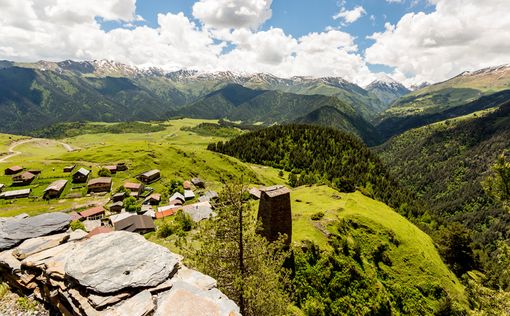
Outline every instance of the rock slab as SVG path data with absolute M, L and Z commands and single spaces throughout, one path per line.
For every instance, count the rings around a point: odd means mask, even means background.
M 68 256 L 65 266 L 65 273 L 86 288 L 97 293 L 112 293 L 126 288 L 149 287 L 156 286 L 166 280 L 177 267 L 180 258 L 163 247 L 147 241 L 142 236 L 122 231 L 118 231 L 107 234 L 100 234 L 77 244 Z

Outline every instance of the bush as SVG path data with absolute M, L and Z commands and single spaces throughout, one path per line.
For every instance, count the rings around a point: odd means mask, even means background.
M 108 169 L 104 168 L 101 168 L 98 172 L 98 176 L 103 177 L 111 177 L 111 173 Z
M 141 207 L 135 197 L 127 197 L 127 198 L 123 200 L 123 206 L 127 212 L 137 212 L 141 210 Z
M 82 222 L 78 220 L 75 220 L 70 223 L 70 228 L 74 231 L 80 229 L 85 231 L 85 227 L 83 223 Z
M 324 212 L 320 211 L 311 215 L 311 219 L 315 221 L 322 219 L 324 216 L 325 215 Z

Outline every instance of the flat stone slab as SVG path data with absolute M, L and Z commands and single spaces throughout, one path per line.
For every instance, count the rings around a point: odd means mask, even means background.
M 180 258 L 165 248 L 150 242 L 140 235 L 123 231 L 119 231 L 106 234 L 99 234 L 87 240 L 78 243 L 69 255 L 65 265 L 65 274 L 74 279 L 81 285 L 97 293 L 112 293 L 126 288 L 153 287 L 165 281 L 176 268 Z
M 32 255 L 26 258 L 22 262 L 22 266 L 27 266 L 27 267 L 44 269 L 48 275 L 62 279 L 65 275 L 64 266 L 69 254 L 75 247 L 75 243 L 65 243 L 56 247 L 48 249 Z
M 21 262 L 14 257 L 11 250 L 6 250 L 2 252 L 0 252 L 0 265 L 1 265 L 10 269 L 10 271 L 14 273 L 20 271 L 21 267 Z
M 213 278 L 209 276 L 195 270 L 190 269 L 186 267 L 181 267 L 173 278 L 172 280 L 181 281 L 188 283 L 197 287 L 203 290 L 209 290 L 217 286 L 217 281 Z
M 13 250 L 12 253 L 17 259 L 22 260 L 31 255 L 57 246 L 65 242 L 69 237 L 69 233 L 62 233 L 53 235 L 34 238 L 23 241 L 20 245 Z
M 31 217 L 19 217 L 3 219 L 0 223 L 0 251 L 12 248 L 27 239 L 29 239 L 44 236 L 54 233 L 63 232 L 67 229 L 71 220 L 70 216 L 64 213 L 54 212 L 56 213 L 47 213 Z
M 69 241 L 75 241 L 80 240 L 86 237 L 88 233 L 83 230 L 79 229 L 76 230 L 71 232 L 70 235 Z
M 117 306 L 112 309 L 108 309 L 104 314 L 106 316 L 122 316 L 126 315 L 133 316 L 145 316 L 149 314 L 154 310 L 155 306 L 152 296 L 150 292 L 145 290 L 136 295 L 124 301 Z
M 179 281 L 174 283 L 173 287 L 167 292 L 163 293 L 158 296 L 158 307 L 154 315 L 157 316 L 175 315 L 186 316 L 205 315 L 212 316 L 230 316 L 239 315 L 239 307 L 232 301 L 225 296 L 218 290 L 205 291 L 199 288 L 184 282 Z

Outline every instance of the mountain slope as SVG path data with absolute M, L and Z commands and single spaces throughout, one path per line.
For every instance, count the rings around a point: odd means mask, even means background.
M 374 81 L 368 85 L 365 89 L 375 95 L 384 105 L 388 106 L 394 101 L 400 97 L 409 93 L 411 91 L 400 83 L 387 76 L 385 76 L 380 79 Z
M 403 131 L 404 130 L 398 128 L 392 133 L 385 132 L 392 129 L 391 124 L 407 125 L 401 121 L 420 121 L 422 118 L 446 111 L 456 107 L 460 107 L 473 102 L 479 99 L 483 101 L 481 97 L 493 94 L 497 92 L 510 89 L 510 65 L 504 65 L 502 66 L 487 68 L 472 72 L 465 72 L 453 78 L 443 82 L 428 86 L 422 89 L 412 92 L 407 95 L 402 97 L 393 103 L 391 108 L 382 113 L 379 118 L 374 122 L 377 126 L 383 126 L 385 136 L 389 137 Z M 414 127 L 426 125 L 429 121 L 422 124 L 414 124 Z

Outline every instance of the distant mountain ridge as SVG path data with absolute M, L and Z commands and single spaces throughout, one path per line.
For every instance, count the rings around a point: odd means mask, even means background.
M 374 81 L 368 85 L 365 89 L 370 92 L 374 94 L 386 105 L 390 105 L 394 101 L 402 96 L 406 95 L 411 91 L 402 84 L 391 78 L 385 75 L 381 78 Z

